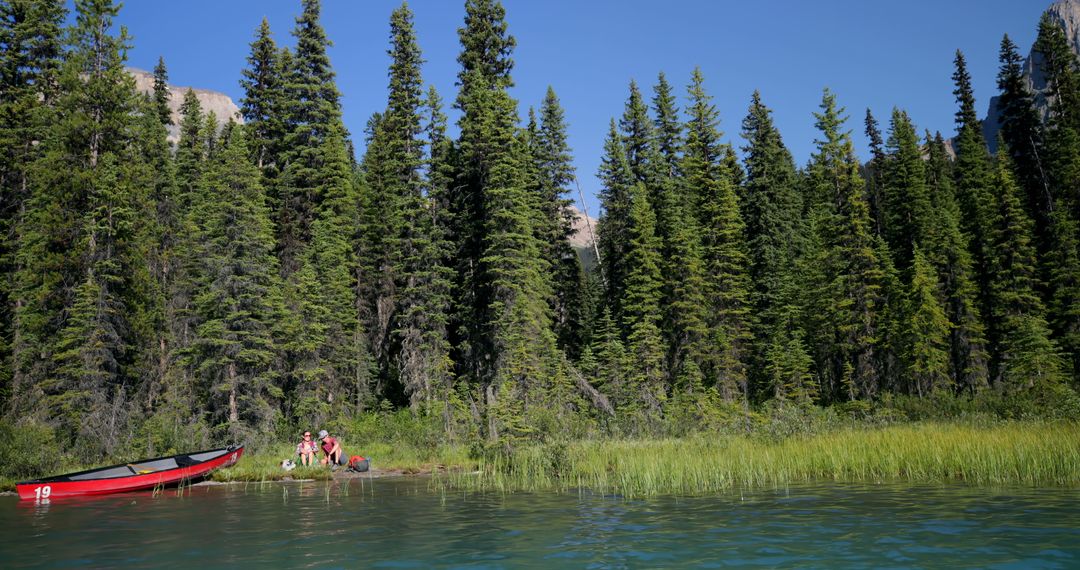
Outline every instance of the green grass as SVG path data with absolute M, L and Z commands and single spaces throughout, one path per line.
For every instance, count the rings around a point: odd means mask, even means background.
M 460 446 L 440 446 L 433 449 L 423 449 L 407 445 L 397 445 L 390 443 L 368 443 L 360 449 L 345 448 L 352 455 L 363 455 L 370 459 L 372 468 L 383 470 L 400 470 L 405 473 L 416 473 L 447 470 L 475 469 L 478 462 L 468 457 L 467 448 Z M 331 479 L 331 473 L 327 466 L 299 467 L 288 473 L 280 467 L 281 460 L 289 458 L 295 461 L 295 443 L 279 443 L 243 456 L 235 466 L 217 471 L 213 475 L 214 480 L 223 482 L 242 481 L 272 481 L 289 477 L 295 479 Z
M 675 440 L 593 440 L 525 447 L 483 462 L 477 475 L 453 473 L 438 478 L 447 487 L 506 492 L 543 489 L 566 490 L 584 488 L 631 497 L 662 494 L 691 495 L 711 493 L 739 486 L 762 486 L 813 481 L 908 482 L 962 482 L 980 485 L 1080 485 L 1080 424 L 1070 423 L 1006 423 L 988 427 L 942 423 L 912 424 L 872 429 L 846 429 L 826 434 L 790 438 L 771 443 L 739 436 L 697 436 Z

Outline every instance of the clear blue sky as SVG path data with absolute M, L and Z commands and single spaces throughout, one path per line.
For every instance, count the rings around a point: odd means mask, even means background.
M 981 114 L 995 91 L 998 43 L 1007 32 L 1026 54 L 1035 36 L 1038 19 L 1050 0 L 837 0 L 752 2 L 739 0 L 504 0 L 511 32 L 517 39 L 514 95 L 520 100 L 523 118 L 529 105 L 538 105 L 548 84 L 554 87 L 564 105 L 579 176 L 586 193 L 594 194 L 598 186 L 595 176 L 609 119 L 622 113 L 631 77 L 649 93 L 659 71 L 663 70 L 682 96 L 692 68 L 700 65 L 719 111 L 725 137 L 740 146 L 739 127 L 754 89 L 760 90 L 798 164 L 805 163 L 813 149 L 813 117 L 824 87 L 829 86 L 847 109 L 859 154 L 867 155 L 861 124 L 867 106 L 885 124 L 894 105 L 906 109 L 918 127 L 952 134 L 954 107 L 951 79 L 953 53 L 959 47 L 967 57 Z M 238 101 L 242 93 L 237 83 L 256 27 L 265 15 L 279 43 L 292 44 L 291 32 L 300 0 L 186 0 L 175 4 L 151 0 L 127 0 L 118 20 L 135 38 L 128 64 L 149 70 L 164 55 L 172 83 L 220 90 Z M 338 76 L 346 124 L 358 140 L 369 115 L 385 107 L 389 15 L 399 0 L 323 0 L 323 23 L 334 45 L 329 52 Z M 418 37 L 425 57 L 424 80 L 435 85 L 448 103 L 454 99 L 458 47 L 456 31 L 463 21 L 463 0 L 412 0 Z M 597 214 L 596 201 L 590 197 L 590 213 Z

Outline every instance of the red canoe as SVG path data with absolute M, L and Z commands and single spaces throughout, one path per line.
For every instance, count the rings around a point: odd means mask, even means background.
M 243 446 L 231 446 L 225 448 L 178 455 L 95 469 L 53 477 L 17 483 L 16 486 L 21 499 L 45 500 L 53 498 L 86 495 L 106 494 L 148 489 L 201 478 L 216 469 L 236 464 L 243 452 Z

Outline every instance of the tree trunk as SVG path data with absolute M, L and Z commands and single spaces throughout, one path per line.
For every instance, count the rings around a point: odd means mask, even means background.
M 232 361 L 228 366 L 228 375 L 230 383 L 229 396 L 229 421 L 234 424 L 239 421 L 239 417 L 237 400 L 236 383 L 237 374 L 236 369 L 236 364 Z

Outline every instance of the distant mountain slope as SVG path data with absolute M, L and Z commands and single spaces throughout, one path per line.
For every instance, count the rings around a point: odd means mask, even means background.
M 223 125 L 231 118 L 235 121 L 242 123 L 242 119 L 239 115 L 239 108 L 230 97 L 222 93 L 210 90 L 197 88 L 191 88 L 195 93 L 202 107 L 204 113 L 209 111 L 214 113 L 219 123 Z M 178 140 L 180 116 L 179 110 L 188 87 L 169 85 L 170 96 L 169 106 L 172 113 L 173 125 L 169 127 L 169 140 L 174 143 Z M 139 69 L 130 67 L 126 70 L 133 76 L 136 82 L 136 89 L 140 92 L 149 93 L 153 91 L 154 78 L 152 73 Z
M 570 242 L 580 257 L 587 270 L 591 270 L 596 265 L 596 250 L 594 246 L 594 240 L 596 239 L 597 225 L 597 220 L 587 216 L 573 205 L 568 208 L 574 214 L 573 227 L 575 232 L 570 238 Z

